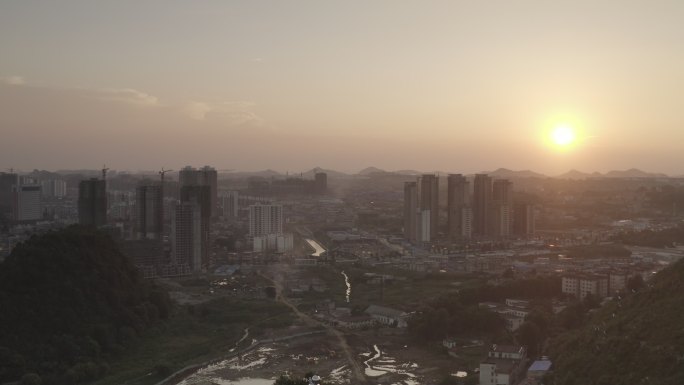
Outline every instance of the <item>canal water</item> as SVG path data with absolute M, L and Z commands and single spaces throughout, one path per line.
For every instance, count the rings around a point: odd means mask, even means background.
M 418 377 L 414 372 L 418 369 L 418 364 L 410 362 L 400 363 L 394 358 L 382 351 L 377 345 L 373 345 L 373 351 L 359 354 L 364 357 L 368 357 L 364 362 L 365 369 L 364 374 L 368 377 L 379 377 L 388 374 L 400 375 L 402 379 L 392 384 L 399 385 L 420 385 Z
M 308 238 L 304 240 L 315 250 L 314 253 L 310 254 L 310 256 L 315 257 L 320 257 L 322 253 L 326 251 L 319 243 L 314 240 Z
M 344 277 L 345 282 L 346 286 L 346 291 L 345 298 L 347 303 L 351 302 L 350 301 L 351 289 L 351 285 L 349 281 L 349 279 L 347 275 L 343 270 L 341 273 Z

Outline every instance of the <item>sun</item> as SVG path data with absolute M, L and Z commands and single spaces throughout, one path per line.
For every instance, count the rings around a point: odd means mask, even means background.
M 552 129 L 551 134 L 551 141 L 557 146 L 562 148 L 566 148 L 572 145 L 576 140 L 576 136 L 575 131 L 570 125 L 566 124 L 559 124 Z

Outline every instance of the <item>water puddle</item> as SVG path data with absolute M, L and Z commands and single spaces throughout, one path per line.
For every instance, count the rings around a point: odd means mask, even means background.
M 408 369 L 416 370 L 419 366 L 415 363 L 407 363 L 397 364 L 397 360 L 395 358 L 383 353 L 377 345 L 373 345 L 373 351 L 368 353 L 362 353 L 361 356 L 369 358 L 364 361 L 365 369 L 364 371 L 366 376 L 371 377 L 379 377 L 388 374 L 399 374 L 405 376 L 406 378 L 392 384 L 401 385 L 416 385 L 420 384 L 416 375 Z
M 211 384 L 214 385 L 271 385 L 275 382 L 273 379 L 244 378 L 243 378 L 236 380 L 214 379 L 213 378 Z
M 235 351 L 238 348 L 239 344 L 247 338 L 249 334 L 249 328 L 245 328 L 244 331 L 244 333 L 242 337 L 239 341 L 237 341 L 234 347 L 229 350 L 231 352 Z M 253 342 L 254 344 L 254 339 Z
M 330 375 L 328 376 L 328 380 L 333 383 L 341 383 L 345 382 L 345 377 L 348 377 L 351 372 L 347 365 L 344 365 L 331 371 Z
M 179 385 L 198 385 L 203 384 L 232 385 L 272 385 L 274 379 L 243 378 L 238 380 L 229 380 L 222 377 L 217 372 L 228 369 L 238 371 L 258 368 L 264 365 L 272 355 L 273 348 L 261 347 L 245 354 L 215 363 L 204 367 L 177 384 Z

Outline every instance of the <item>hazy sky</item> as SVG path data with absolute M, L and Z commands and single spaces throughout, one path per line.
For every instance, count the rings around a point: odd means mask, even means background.
M 114 169 L 151 169 L 210 164 L 222 169 L 300 171 L 316 166 L 354 172 L 371 165 L 390 170 L 408 169 L 474 172 L 504 167 L 556 174 L 575 168 L 586 171 L 637 168 L 684 175 L 684 1 L 522 1 L 277 1 L 175 1 L 171 0 L 63 1 L 3 0 L 0 4 L 0 167 L 26 169 L 97 168 L 104 163 Z M 569 122 L 578 130 L 579 144 L 562 152 L 545 143 L 546 132 L 558 122 Z

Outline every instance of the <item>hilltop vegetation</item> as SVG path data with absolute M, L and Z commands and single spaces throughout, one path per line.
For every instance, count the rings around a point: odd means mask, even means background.
M 0 383 L 22 379 L 26 382 L 37 381 L 46 384 L 73 384 L 90 381 L 103 376 L 109 371 L 108 358 L 122 353 L 129 346 L 133 345 L 144 330 L 170 316 L 171 305 L 166 292 L 142 280 L 132 264 L 120 253 L 112 240 L 106 235 L 94 230 L 74 226 L 69 228 L 33 237 L 18 246 L 0 266 L 0 375 Z
M 505 321 L 497 314 L 478 306 L 479 302 L 494 301 L 504 302 L 506 298 L 526 298 L 538 300 L 548 300 L 561 295 L 560 278 L 556 277 L 537 277 L 521 280 L 513 280 L 499 286 L 494 286 L 486 284 L 463 288 L 456 294 L 443 295 L 424 301 L 424 304 L 409 321 L 409 334 L 420 342 L 437 341 L 449 336 L 453 337 L 475 335 L 488 336 L 496 338 L 505 333 Z
M 554 362 L 554 376 L 551 383 L 562 385 L 604 384 L 617 385 L 651 384 L 666 385 L 684 384 L 684 308 L 684 259 L 661 272 L 641 290 L 622 299 L 616 299 L 602 308 L 581 328 L 563 333 L 551 341 L 549 350 Z
M 656 231 L 652 230 L 630 231 L 615 236 L 614 239 L 628 245 L 662 248 L 671 247 L 684 243 L 684 225 Z

